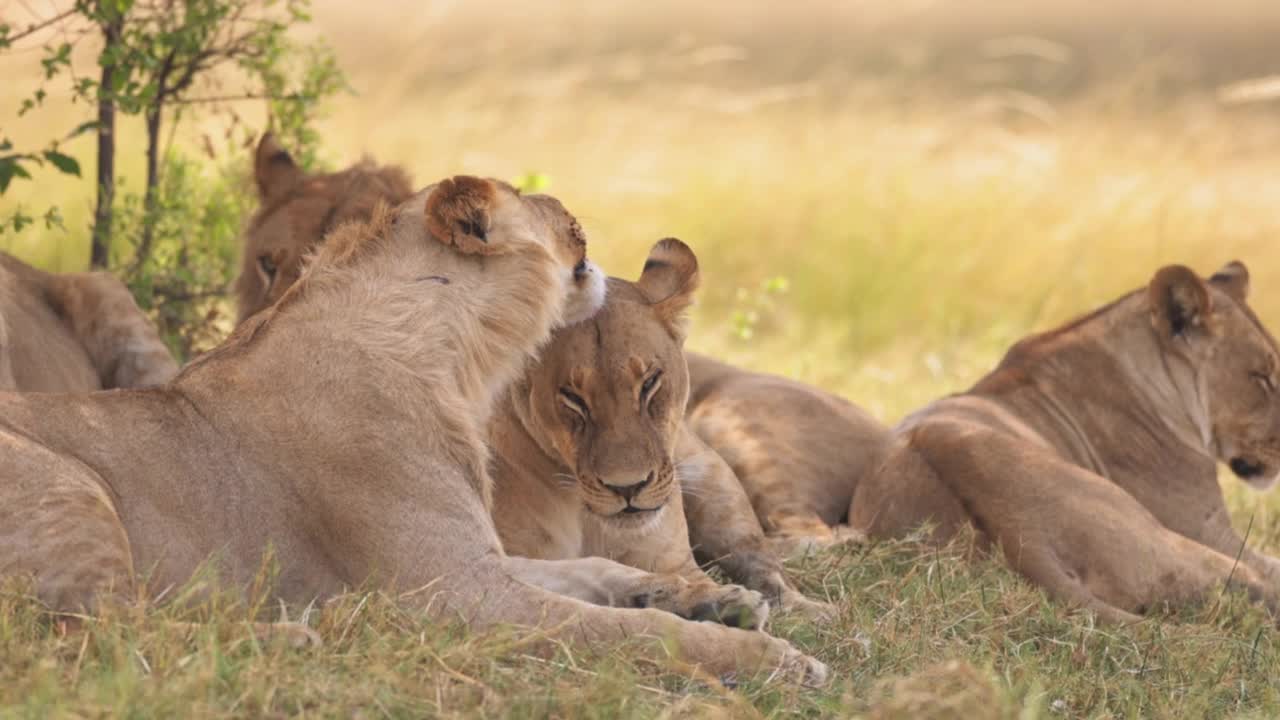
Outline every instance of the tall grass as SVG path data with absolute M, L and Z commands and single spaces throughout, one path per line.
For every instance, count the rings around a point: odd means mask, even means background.
M 1171 9 L 1162 3 L 1090 4 L 1045 0 L 1028 3 L 675 3 L 574 2 L 551 6 L 508 2 L 353 4 L 324 0 L 317 7 L 318 29 L 333 41 L 358 94 L 335 105 L 325 125 L 327 161 L 340 165 L 365 152 L 408 167 L 421 182 L 462 171 L 509 178 L 540 171 L 589 230 L 592 254 L 614 275 L 636 276 L 653 241 L 672 234 L 686 240 L 700 257 L 704 284 L 690 345 L 754 368 L 787 374 L 845 394 L 888 422 L 942 394 L 967 388 L 1019 337 L 1050 326 L 1146 282 L 1159 264 L 1180 261 L 1206 273 L 1237 257 L 1253 271 L 1254 307 L 1266 323 L 1280 328 L 1280 249 L 1280 116 L 1273 105 L 1226 106 L 1216 92 L 1225 83 L 1280 69 L 1276 11 L 1270 4 L 1240 0 Z M 19 714 L 155 714 L 187 708 L 193 716 L 275 715 L 708 716 L 869 714 L 876 717 L 1273 716 L 1280 712 L 1275 630 L 1232 597 L 1124 631 L 1066 614 L 999 566 L 903 543 L 812 558 L 795 569 L 810 589 L 842 603 L 840 622 L 819 628 L 787 618 L 778 627 L 831 663 L 839 679 L 820 694 L 750 686 L 727 695 L 625 660 L 581 665 L 569 652 L 548 664 L 510 654 L 499 640 L 469 638 L 398 612 L 388 600 L 340 602 L 317 620 L 330 646 L 309 654 L 255 648 L 230 622 L 193 637 L 174 637 L 151 625 L 105 623 L 83 639 L 64 638 L 36 623 L 30 605 L 10 598 L 0 615 L 0 702 Z M 84 262 L 91 187 L 44 175 L 4 201 L 60 202 L 68 219 L 67 233 L 28 232 L 7 247 L 46 266 L 70 270 Z M 1280 502 L 1225 481 L 1232 514 L 1257 545 L 1280 553 Z M 190 124 L 177 141 L 191 147 L 219 126 Z M 78 118 L 54 98 L 44 118 Z M 18 137 L 40 137 L 41 125 L 16 125 Z M 121 144 L 137 144 L 139 129 L 126 127 Z M 20 91 L 0 86 L 5 102 Z

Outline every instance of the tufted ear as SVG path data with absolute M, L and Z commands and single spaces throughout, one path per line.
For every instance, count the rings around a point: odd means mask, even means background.
M 471 176 L 457 176 L 439 182 L 427 197 L 425 211 L 425 220 L 428 232 L 442 243 L 456 247 L 461 252 L 471 254 L 492 254 L 499 251 L 500 246 L 490 234 L 492 209 L 498 195 L 498 187 L 491 181 Z
M 686 244 L 675 238 L 666 238 L 654 244 L 636 286 L 653 302 L 654 309 L 679 340 L 684 341 L 688 321 L 687 312 L 693 301 L 700 279 L 696 256 Z
M 254 174 L 259 193 L 259 199 L 264 202 L 277 197 L 291 189 L 302 179 L 304 173 L 296 164 L 290 155 L 279 143 L 271 132 L 267 132 L 261 137 L 255 153 Z
M 1190 269 L 1181 265 L 1172 265 L 1159 269 L 1151 281 L 1147 290 L 1154 326 L 1164 335 L 1170 337 L 1186 337 L 1190 332 L 1204 328 L 1212 311 L 1212 303 L 1207 285 Z
M 1210 284 L 1225 292 L 1238 302 L 1242 303 L 1246 301 L 1250 287 L 1250 278 L 1248 268 L 1241 262 L 1236 260 L 1229 263 L 1212 275 L 1209 280 Z

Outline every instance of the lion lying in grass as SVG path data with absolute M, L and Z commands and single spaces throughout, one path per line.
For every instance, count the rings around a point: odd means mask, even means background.
M 56 611 L 82 611 L 141 595 L 155 597 L 184 582 L 210 557 L 224 580 L 239 588 L 251 582 L 269 548 L 280 568 L 273 591 L 283 600 L 301 604 L 367 583 L 406 596 L 406 601 L 438 614 L 458 614 L 477 629 L 503 624 L 534 626 L 587 647 L 638 636 L 669 638 L 681 654 L 710 672 L 779 671 L 798 680 L 822 681 L 826 667 L 769 635 L 678 619 L 661 611 L 604 608 L 531 586 L 524 581 L 555 587 L 572 580 L 575 564 L 544 563 L 529 573 L 526 560 L 505 556 L 492 522 L 485 431 L 492 402 L 556 326 L 583 319 L 598 309 L 602 276 L 585 258 L 585 239 L 572 216 L 549 196 L 525 196 L 498 182 L 461 177 L 428 188 L 393 211 L 376 211 L 370 223 L 346 225 L 334 232 L 296 282 L 274 306 L 248 320 L 221 346 L 190 364 L 170 385 L 157 389 L 76 396 L 0 394 L 0 576 L 33 575 L 37 596 Z
M 659 607 L 693 619 L 716 619 L 742 627 L 762 627 L 770 609 L 765 597 L 787 608 L 825 615 L 827 606 L 807 600 L 786 582 L 780 561 L 765 548 L 763 533 L 733 472 L 687 428 L 682 414 L 690 383 L 682 349 L 687 311 L 698 285 L 698 265 L 693 252 L 679 240 L 665 239 L 655 245 L 637 282 L 611 278 L 605 307 L 593 319 L 558 330 L 536 361 L 497 403 L 490 434 L 494 454 L 495 522 L 505 549 L 512 554 L 542 559 L 609 558 L 646 572 L 595 572 L 594 593 L 580 598 L 601 604 Z M 749 589 L 714 583 L 695 561 L 695 548 L 702 562 L 714 562 Z
M 688 426 L 729 465 L 745 491 L 770 543 L 781 554 L 786 555 L 863 538 L 847 525 L 852 498 L 861 479 L 872 473 L 889 445 L 890 431 L 865 411 L 842 398 L 784 377 L 746 371 L 695 353 L 686 353 L 691 386 L 686 414 Z
M 102 389 L 139 387 L 164 383 L 176 375 L 178 367 L 148 318 L 141 312 L 125 285 L 106 272 L 51 274 L 36 269 L 0 251 L 0 390 L 31 392 L 86 392 Z
M 899 423 L 889 455 L 878 471 L 858 485 L 850 524 L 872 536 L 898 536 L 926 522 L 935 524 L 934 539 L 945 541 L 969 524 L 983 543 L 999 545 L 1010 565 L 1054 596 L 1115 621 L 1130 621 L 1163 604 L 1196 600 L 1221 582 L 1241 586 L 1275 613 L 1280 611 L 1280 561 L 1250 549 L 1231 526 L 1216 472 L 1219 460 L 1252 487 L 1265 491 L 1280 477 L 1280 358 L 1275 341 L 1247 305 L 1248 272 L 1241 263 L 1231 263 L 1205 281 L 1183 266 L 1162 267 L 1147 286 L 1065 326 L 1018 342 L 995 370 L 966 393 L 941 399 Z

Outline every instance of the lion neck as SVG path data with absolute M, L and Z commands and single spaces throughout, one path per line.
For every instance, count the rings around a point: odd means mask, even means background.
M 549 335 L 558 315 L 563 282 L 551 256 L 537 246 L 483 259 L 463 256 L 402 226 L 411 224 L 403 217 L 384 242 L 346 265 L 326 266 L 326 254 L 277 306 L 246 324 L 231 339 L 178 378 L 181 389 L 213 417 L 221 416 L 229 431 L 259 432 L 269 426 L 274 434 L 293 433 L 321 452 L 366 452 L 378 446 L 419 447 L 437 457 L 449 457 L 471 475 L 488 506 L 490 491 L 485 465 L 485 432 L 493 400 Z M 352 442 L 352 433 L 371 435 L 368 443 Z
M 1216 487 L 1216 461 L 1211 451 L 1208 416 L 1197 372 L 1189 361 L 1165 350 L 1138 296 L 1125 300 L 1111 311 L 1063 335 L 1047 338 L 1043 350 L 1031 349 L 1032 359 L 1019 361 L 1016 370 L 1026 380 L 992 398 L 1013 409 L 1045 438 L 1062 456 L 1141 495 L 1167 493 L 1172 485 Z M 975 390 L 982 395 L 983 382 Z

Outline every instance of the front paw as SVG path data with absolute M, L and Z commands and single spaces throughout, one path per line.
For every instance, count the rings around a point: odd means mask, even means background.
M 690 587 L 690 610 L 687 616 L 690 620 L 717 622 L 728 626 L 751 630 L 762 629 L 766 624 L 770 611 L 769 603 L 761 593 L 735 585 L 720 585 L 712 583 L 701 583 Z

